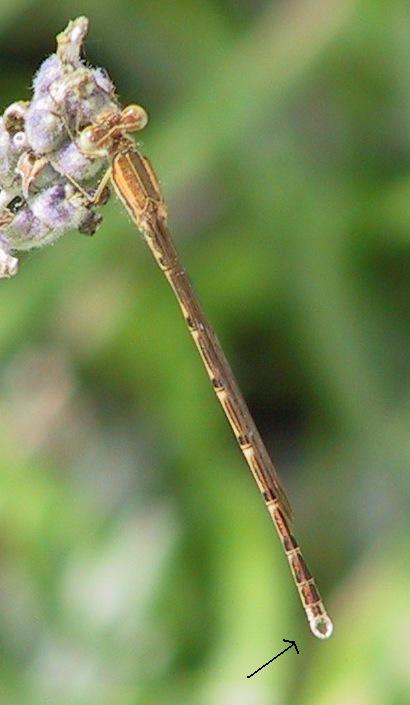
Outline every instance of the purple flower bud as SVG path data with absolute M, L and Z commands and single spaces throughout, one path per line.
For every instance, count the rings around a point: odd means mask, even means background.
M 85 204 L 83 195 L 76 191 L 72 185 L 68 183 L 60 182 L 42 192 L 31 201 L 32 212 L 37 219 L 46 225 L 57 234 L 61 234 L 64 230 L 73 229 L 77 229 L 87 212 L 87 204 Z
M 79 182 L 95 177 L 104 165 L 104 161 L 100 159 L 91 159 L 83 154 L 78 148 L 76 144 L 72 142 L 68 142 L 59 150 L 52 155 L 52 163 L 55 170 L 63 176 L 67 175 Z
M 34 98 L 37 99 L 48 95 L 50 86 L 54 82 L 62 78 L 64 71 L 63 65 L 59 57 L 55 54 L 53 54 L 42 63 L 34 79 L 33 84 Z
M 9 227 L 7 228 L 6 235 L 10 248 L 14 250 L 28 250 L 38 246 L 42 243 L 49 232 L 49 227 L 35 217 L 29 206 L 25 206 L 18 211 Z
M 65 125 L 61 117 L 55 113 L 55 107 L 51 98 L 48 96 L 45 98 L 33 100 L 27 112 L 25 124 L 27 138 L 30 146 L 37 155 L 46 154 L 59 147 L 67 136 Z

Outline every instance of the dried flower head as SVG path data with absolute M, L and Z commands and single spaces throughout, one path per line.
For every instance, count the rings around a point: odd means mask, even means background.
M 80 56 L 88 27 L 88 20 L 83 16 L 69 23 L 66 29 L 57 36 L 57 51 L 42 63 L 33 81 L 33 95 L 30 102 L 15 102 L 5 110 L 0 123 L 0 278 L 12 276 L 17 272 L 17 260 L 12 253 L 39 247 L 53 242 L 68 230 L 77 229 L 84 234 L 94 234 L 102 219 L 91 199 L 106 164 L 105 155 L 87 155 L 79 148 L 78 139 L 81 130 L 98 120 L 102 113 L 122 110 L 116 98 L 114 86 L 105 69 L 89 67 Z M 20 198 L 18 207 L 9 208 L 16 198 Z

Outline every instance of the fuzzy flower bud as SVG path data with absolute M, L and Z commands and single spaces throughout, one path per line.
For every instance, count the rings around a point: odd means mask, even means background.
M 71 177 L 80 183 L 84 180 L 88 180 L 94 178 L 101 170 L 104 165 L 104 161 L 100 159 L 90 159 L 80 151 L 77 145 L 73 142 L 67 142 L 60 150 L 56 151 L 52 159 L 52 163 L 54 168 L 59 174 Z
M 33 199 L 31 205 L 33 214 L 37 219 L 48 227 L 52 231 L 59 233 L 65 230 L 77 227 L 85 215 L 86 211 L 81 194 L 75 191 L 74 187 L 69 183 L 61 182 L 45 190 Z
M 49 89 L 52 83 L 56 82 L 63 77 L 64 69 L 61 59 L 55 54 L 54 54 L 44 60 L 37 72 L 33 81 L 33 90 L 34 98 L 38 99 L 49 95 Z
M 11 252 L 28 250 L 54 242 L 66 231 L 76 229 L 88 236 L 96 231 L 102 220 L 92 200 L 92 195 L 98 188 L 101 173 L 107 165 L 107 151 L 98 156 L 95 150 L 89 155 L 82 150 L 80 137 L 84 129 L 96 123 L 102 114 L 121 114 L 121 108 L 116 98 L 114 86 L 105 69 L 89 67 L 81 58 L 83 42 L 88 29 L 88 19 L 81 17 L 69 23 L 57 38 L 57 51 L 42 63 L 33 81 L 33 97 L 29 103 L 20 101 L 8 106 L 0 120 L 0 278 L 13 275 L 17 270 L 17 261 Z M 105 202 L 99 191 L 99 206 Z M 102 195 L 109 196 L 108 187 Z
M 49 153 L 55 150 L 63 143 L 66 138 L 66 132 L 63 120 L 60 116 L 55 113 L 56 107 L 50 95 L 36 100 L 33 100 L 27 112 L 25 124 L 27 137 L 30 147 L 36 154 L 41 155 Z

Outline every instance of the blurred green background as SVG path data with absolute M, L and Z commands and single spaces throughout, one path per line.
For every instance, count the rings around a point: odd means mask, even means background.
M 73 232 L 52 248 L 25 255 L 18 278 L 0 284 L 0 703 L 6 705 L 342 705 L 406 705 L 410 696 L 409 418 L 408 293 L 410 213 L 410 12 L 407 0 L 219 0 L 39 2 L 0 2 L 0 77 L 2 106 L 30 96 L 32 73 L 55 46 L 55 35 L 80 13 L 90 17 L 88 61 L 107 67 L 124 102 L 141 102 L 152 116 L 141 143 L 160 173 L 177 245 L 209 317 L 214 324 L 287 489 L 296 514 L 296 532 L 334 620 L 336 632 L 329 642 L 318 642 L 310 634 L 273 527 L 211 389 L 172 296 L 145 245 L 114 198 L 104 210 L 104 225 L 92 240 Z M 250 680 L 245 676 L 285 647 L 281 639 L 296 639 L 301 655 L 290 651 Z

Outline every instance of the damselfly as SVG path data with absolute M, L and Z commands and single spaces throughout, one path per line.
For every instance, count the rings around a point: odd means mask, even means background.
M 248 464 L 278 533 L 313 634 L 322 639 L 330 637 L 333 629 L 332 623 L 326 611 L 313 578 L 302 555 L 301 550 L 291 530 L 291 512 L 289 504 L 274 467 L 214 331 L 203 312 L 189 279 L 179 259 L 167 225 L 167 211 L 157 178 L 149 161 L 136 149 L 135 144 L 129 133 L 142 129 L 147 123 L 146 111 L 139 106 L 131 105 L 118 112 L 108 112 L 100 116 L 96 123 L 84 129 L 79 136 L 79 146 L 83 153 L 91 157 L 108 157 L 110 166 L 97 191 L 96 200 L 103 192 L 107 181 L 111 180 L 116 192 L 137 227 L 142 233 L 157 263 L 174 291 L 189 331 L 199 352 L 217 397 L 231 426 L 240 448 Z

